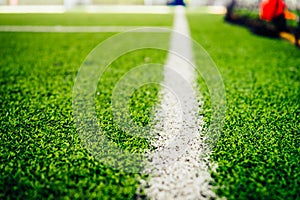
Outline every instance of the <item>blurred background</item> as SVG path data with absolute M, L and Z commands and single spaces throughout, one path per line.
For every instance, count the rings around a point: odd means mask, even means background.
M 166 5 L 168 1 L 169 0 L 0 0 L 0 4 L 3 5 L 112 5 L 116 4 L 131 5 Z M 228 0 L 186 0 L 185 2 L 190 5 L 222 5 L 226 2 L 228 2 Z
M 13 6 L 18 5 L 58 5 L 62 6 L 63 5 L 68 8 L 75 6 L 79 6 L 102 5 L 166 5 L 169 0 L 0 0 L 0 6 L 2 5 L 6 6 L 9 5 Z M 233 0 L 185 0 L 185 3 L 189 6 L 225 6 Z M 236 0 L 236 3 L 239 8 L 254 9 L 258 9 L 259 3 L 263 0 Z M 300 6 L 300 0 L 285 0 L 286 3 L 290 9 L 295 10 L 299 10 Z

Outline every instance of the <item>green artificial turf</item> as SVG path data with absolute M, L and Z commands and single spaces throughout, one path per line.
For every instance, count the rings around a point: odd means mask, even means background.
M 153 115 L 153 108 L 156 106 L 159 87 L 158 83 L 162 82 L 163 76 L 163 64 L 158 68 L 153 68 L 149 62 L 164 63 L 166 58 L 166 51 L 148 49 L 143 51 L 134 51 L 121 57 L 115 62 L 111 66 L 103 75 L 100 81 L 97 89 L 98 93 L 96 97 L 96 106 L 103 130 L 109 134 L 109 139 L 117 143 L 122 149 L 134 149 L 134 151 L 142 151 L 150 147 L 146 138 L 149 132 L 138 132 L 142 130 L 132 130 L 133 132 L 124 131 L 113 123 L 118 118 L 112 114 L 112 98 L 111 100 L 112 93 L 116 87 L 119 80 L 131 70 L 133 70 L 137 67 L 149 63 L 150 65 L 145 67 L 142 71 L 134 71 L 135 80 L 129 80 L 125 81 L 128 86 L 125 87 L 129 88 L 135 85 L 138 80 L 143 78 L 146 75 L 152 74 L 154 84 L 150 83 L 131 91 L 121 91 L 126 94 L 116 94 L 121 98 L 127 94 L 132 96 L 122 109 L 117 107 L 117 114 L 124 113 L 128 107 L 130 116 L 124 119 L 121 118 L 122 123 L 129 124 L 126 120 L 131 119 L 136 126 L 144 127 L 151 124 L 151 118 Z M 145 138 L 141 137 L 134 137 L 134 135 L 138 135 L 145 136 Z
M 118 26 L 170 26 L 172 23 L 172 14 L 143 14 L 142 17 L 138 14 L 93 14 L 71 13 L 65 13 L 63 14 L 0 14 L 0 25 L 47 25 L 49 26 L 54 25 L 77 26 Z
M 0 83 L 1 102 L 0 135 L 0 199 L 7 199 L 133 199 L 139 184 L 138 180 L 144 176 L 115 169 L 100 162 L 87 151 L 81 141 L 74 122 L 72 107 L 72 91 L 77 73 L 81 64 L 93 48 L 102 41 L 110 37 L 112 33 L 0 33 L 0 70 L 1 74 Z M 157 50 L 145 49 L 131 52 L 122 56 L 111 64 L 111 68 L 105 73 L 98 85 L 96 96 L 96 108 L 100 126 L 104 129 L 106 135 L 122 148 L 131 151 L 138 149 L 147 149 L 149 144 L 144 140 L 140 140 L 119 130 L 111 117 L 109 100 L 111 92 L 118 79 L 135 66 L 151 62 L 158 63 L 164 63 L 166 53 Z M 129 103 L 131 116 L 136 124 L 149 124 L 151 119 L 152 107 L 157 101 L 158 84 L 142 86 L 133 93 Z M 146 22 L 140 17 L 140 24 L 150 25 L 157 25 L 156 16 Z M 48 21 L 58 22 L 63 19 L 53 18 Z M 121 20 L 122 25 L 132 24 Z M 9 22 L 14 25 L 14 15 Z M 156 71 L 157 77 L 161 78 L 160 72 Z M 89 20 L 82 15 L 88 25 Z M 28 19 L 36 15 L 27 15 Z M 3 23 L 3 14 L 0 19 Z
M 215 181 L 216 191 L 220 196 L 224 196 L 228 199 L 300 199 L 299 189 L 300 181 L 300 167 L 299 163 L 300 153 L 300 64 L 300 50 L 284 40 L 266 38 L 254 35 L 245 28 L 224 23 L 223 16 L 191 14 L 188 15 L 193 38 L 204 47 L 216 63 L 223 79 L 226 91 L 226 114 L 224 127 L 213 153 L 213 159 L 218 165 L 217 171 L 213 175 Z M 209 96 L 208 91 L 201 91 L 208 100 Z M 206 101 L 206 113 L 210 113 L 208 105 Z M 201 85 L 205 85 L 201 79 L 198 80 Z
M 114 169 L 99 162 L 85 149 L 81 141 L 74 122 L 72 108 L 72 90 L 78 69 L 86 56 L 98 43 L 111 36 L 111 33 L 83 33 L 77 34 L 55 33 L 0 33 L 0 83 L 1 102 L 0 135 L 0 199 L 94 199 L 134 199 L 139 177 L 144 179 L 143 175 L 129 173 Z M 225 124 L 221 135 L 214 148 L 213 159 L 218 165 L 217 171 L 213 175 L 217 193 L 230 199 L 299 199 L 300 171 L 299 162 L 300 152 L 299 115 L 300 51 L 285 41 L 254 36 L 244 28 L 223 23 L 222 16 L 190 14 L 189 19 L 193 38 L 205 48 L 216 63 L 224 80 L 227 102 Z M 95 98 L 97 115 L 102 129 L 106 136 L 123 149 L 134 152 L 150 148 L 146 139 L 134 137 L 114 124 L 111 111 L 110 96 L 119 79 L 136 66 L 149 63 L 164 63 L 166 52 L 148 49 L 133 51 L 117 59 L 105 73 L 98 85 Z M 172 15 L 108 15 L 92 14 L 82 15 L 76 14 L 30 15 L 18 14 L 8 15 L 0 14 L 0 24 L 5 25 L 120 25 L 171 26 Z M 158 85 L 153 84 L 144 86 L 133 92 L 128 105 L 132 119 L 136 124 L 144 126 L 150 124 L 153 107 L 157 101 Z M 209 95 L 201 78 L 198 80 L 205 99 L 209 99 Z M 205 103 L 204 114 L 209 118 L 209 102 Z M 159 81 L 162 77 L 158 71 L 154 71 Z

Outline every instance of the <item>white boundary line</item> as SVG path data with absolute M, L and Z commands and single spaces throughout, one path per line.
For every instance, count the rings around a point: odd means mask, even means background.
M 122 14 L 168 14 L 173 12 L 173 8 L 168 6 L 161 6 L 155 5 L 156 6 L 133 5 L 102 5 L 82 6 L 78 6 L 71 9 L 67 9 L 62 5 L 24 5 L 12 6 L 0 5 L 0 13 L 88 13 L 111 14 L 117 13 Z M 187 8 L 190 11 L 198 13 L 223 14 L 225 14 L 226 10 L 224 6 L 191 6 Z
M 84 8 L 84 12 L 91 13 L 114 13 L 133 14 L 168 14 L 172 13 L 172 8 L 167 6 L 155 6 L 135 5 L 111 5 L 102 6 L 88 6 Z
M 132 30 L 136 32 L 147 32 L 155 30 L 157 32 L 170 32 L 170 31 L 169 27 L 154 27 L 132 26 L 12 26 L 10 25 L 6 26 L 4 25 L 0 25 L 0 32 L 53 32 L 74 33 L 88 33 L 109 32 L 122 32 Z M 156 29 L 151 29 L 151 28 L 155 28 Z
M 73 8 L 69 9 L 67 9 L 62 5 L 20 5 L 16 6 L 0 6 L 0 13 L 57 13 L 72 12 L 95 13 L 104 13 L 110 14 L 110 13 L 133 14 L 168 14 L 172 12 L 172 8 L 171 8 L 167 6 L 154 6 L 132 5 L 103 5 L 81 6 L 77 6 Z
M 64 6 L 60 5 L 56 5 L 40 6 L 33 6 L 19 5 L 17 6 L 0 6 L 0 13 L 62 13 L 66 12 L 66 10 Z
M 146 169 L 146 173 L 150 173 L 150 180 L 146 182 L 141 181 L 141 184 L 144 189 L 147 196 L 151 199 L 167 200 L 176 199 L 189 199 L 193 200 L 200 199 L 209 199 L 217 197 L 210 186 L 211 177 L 209 171 L 209 157 L 207 155 L 208 149 L 204 143 L 201 131 L 203 124 L 203 120 L 198 115 L 199 107 L 201 103 L 197 103 L 197 87 L 195 90 L 196 78 L 194 68 L 189 62 L 193 63 L 192 42 L 190 38 L 189 26 L 185 14 L 185 8 L 176 6 L 175 10 L 174 31 L 171 37 L 171 43 L 170 52 L 178 52 L 179 56 L 169 53 L 164 73 L 165 77 L 162 85 L 164 85 L 161 92 L 162 98 L 161 104 L 156 112 L 156 119 L 158 121 L 153 130 L 155 140 L 151 143 L 159 152 L 155 156 L 151 157 L 151 166 Z M 174 71 L 179 74 L 180 78 L 174 76 Z M 178 142 L 174 145 L 169 145 L 175 141 Z M 181 147 L 183 150 L 182 154 L 179 153 Z M 194 89 L 188 90 L 189 86 Z M 186 60 L 179 57 L 183 56 Z M 186 36 L 185 40 L 182 35 Z

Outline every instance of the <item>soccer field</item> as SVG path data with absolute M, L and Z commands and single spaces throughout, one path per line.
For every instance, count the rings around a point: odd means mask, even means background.
M 93 156 L 83 144 L 74 120 L 73 89 L 78 73 L 86 58 L 98 44 L 115 36 L 117 32 L 36 32 L 0 31 L 1 106 L 0 165 L 0 199 L 141 199 L 146 198 L 144 188 L 140 189 L 141 180 L 151 180 L 151 174 L 143 173 L 133 173 L 110 166 Z M 299 199 L 300 171 L 300 51 L 285 41 L 256 36 L 242 28 L 224 23 L 223 16 L 186 11 L 192 38 L 206 50 L 216 65 L 222 78 L 226 94 L 226 112 L 222 131 L 211 153 L 210 162 L 215 164 L 216 168 L 210 170 L 214 191 L 219 198 L 236 199 Z M 102 76 L 95 90 L 95 108 L 99 125 L 104 135 L 117 146 L 131 153 L 149 151 L 153 149 L 147 137 L 138 137 L 137 134 L 149 134 L 147 129 L 134 135 L 123 130 L 117 125 L 111 99 L 116 85 L 129 71 L 135 78 L 143 77 L 145 72 L 133 70 L 137 67 L 153 63 L 161 64 L 146 73 L 160 83 L 163 79 L 163 68 L 169 53 L 163 50 L 147 48 L 131 51 L 115 59 Z M 47 26 L 74 27 L 78 26 L 111 27 L 143 27 L 172 28 L 174 14 L 98 14 L 68 13 L 66 14 L 0 14 L 0 26 Z M 159 92 L 162 86 L 158 84 L 146 84 L 134 91 L 128 103 L 131 119 L 139 126 L 144 127 L 152 124 L 156 105 L 162 101 Z M 212 107 L 209 88 L 203 77 L 197 77 L 198 92 L 202 94 L 204 102 L 199 114 L 204 117 L 204 133 L 211 123 Z M 137 42 L 140 34 L 152 35 L 154 39 L 161 39 L 162 46 L 168 47 L 171 34 L 167 32 L 135 33 Z M 200 66 L 202 61 L 194 51 L 194 62 Z M 107 55 L 120 46 L 116 44 L 107 49 Z

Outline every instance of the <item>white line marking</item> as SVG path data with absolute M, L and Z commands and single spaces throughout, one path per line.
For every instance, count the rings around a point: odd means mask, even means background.
M 110 5 L 102 6 L 104 5 L 100 6 L 87 6 L 84 11 L 88 13 L 115 13 L 134 14 L 167 14 L 171 13 L 172 10 L 173 9 L 167 6 L 155 6 L 135 5 L 117 5 L 119 6 L 114 5 Z
M 0 13 L 56 13 L 73 12 L 96 13 L 105 13 L 109 14 L 112 13 L 135 14 L 167 14 L 171 13 L 172 10 L 173 9 L 167 6 L 154 6 L 132 5 L 99 5 L 83 6 L 79 6 L 75 7 L 72 9 L 67 9 L 62 5 L 45 5 L 47 6 L 39 5 L 20 5 L 16 6 L 0 6 Z
M 165 76 L 163 84 L 164 86 L 161 92 L 162 98 L 161 104 L 157 110 L 156 118 L 158 121 L 154 128 L 155 138 L 151 145 L 155 146 L 158 153 L 151 157 L 151 166 L 145 170 L 151 177 L 148 183 L 141 181 L 147 196 L 152 199 L 181 199 L 209 199 L 216 196 L 215 195 L 210 184 L 211 178 L 209 171 L 209 148 L 205 146 L 201 133 L 201 129 L 203 125 L 203 120 L 198 116 L 199 104 L 197 101 L 197 89 L 195 89 L 196 79 L 194 70 L 189 62 L 193 62 L 192 53 L 192 43 L 189 37 L 189 28 L 187 20 L 185 16 L 185 7 L 175 7 L 175 13 L 174 28 L 175 32 L 172 34 L 170 52 L 176 52 L 185 58 L 185 60 L 169 52 L 167 63 L 165 67 Z M 184 40 L 182 35 L 187 36 Z
M 155 31 L 160 32 L 170 32 L 170 28 L 169 30 L 168 27 L 153 27 L 131 26 L 16 26 L 10 25 L 6 26 L 4 25 L 0 25 L 0 32 L 55 32 L 76 33 L 87 33 L 108 32 L 122 32 L 126 31 L 133 30 L 136 32 L 147 32 L 155 30 Z
M 66 10 L 64 6 L 60 5 L 53 5 L 41 6 L 33 5 L 35 6 L 27 5 L 20 5 L 16 6 L 0 6 L 0 13 L 64 13 Z
M 64 13 L 68 12 L 77 13 L 94 13 L 111 14 L 115 13 L 130 14 L 168 14 L 172 12 L 172 7 L 166 6 L 162 6 L 154 5 L 156 6 L 133 5 L 99 5 L 83 6 L 75 7 L 72 9 L 67 9 L 62 5 L 24 5 L 12 6 L 0 5 L 0 13 Z M 192 5 L 188 7 L 188 10 L 193 12 L 200 13 L 221 14 L 225 14 L 226 10 L 225 6 L 194 6 Z

